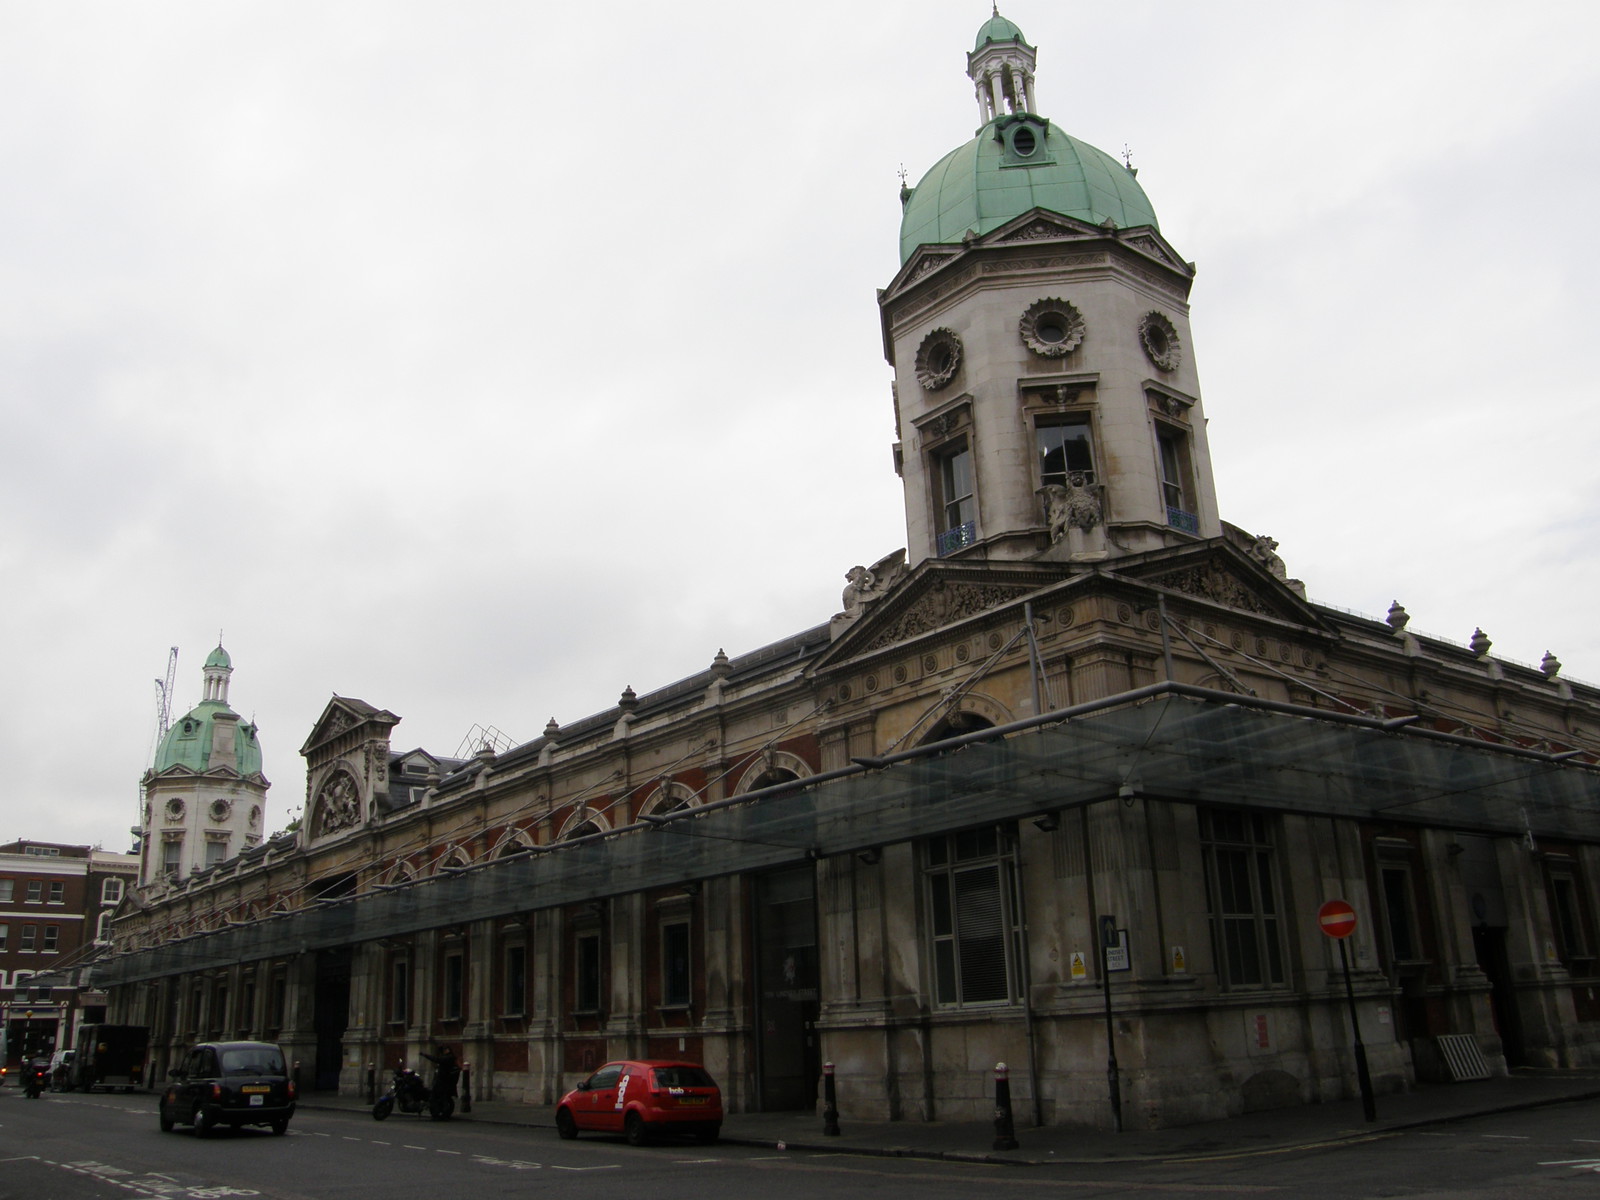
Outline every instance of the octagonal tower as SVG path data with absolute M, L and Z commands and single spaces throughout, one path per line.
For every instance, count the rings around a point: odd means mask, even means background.
M 981 29 L 967 63 L 983 123 L 974 137 L 937 162 L 914 188 L 902 189 L 901 269 L 879 297 L 886 355 L 895 372 L 898 468 L 904 484 L 910 564 L 932 556 L 1095 561 L 1221 534 L 1190 332 L 1188 298 L 1194 271 L 1162 237 L 1153 208 L 1130 168 L 1035 113 L 1034 52 L 1016 26 L 996 13 Z

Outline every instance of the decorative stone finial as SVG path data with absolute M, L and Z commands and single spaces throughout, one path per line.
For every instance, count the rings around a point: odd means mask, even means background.
M 1409 613 L 1396 599 L 1391 605 L 1387 614 L 1386 620 L 1394 633 L 1399 634 L 1404 630 L 1409 621 Z
M 731 665 L 724 649 L 719 648 L 712 661 L 710 670 L 714 677 L 721 679 L 726 678 L 731 672 Z
M 1558 658 L 1551 652 L 1547 651 L 1542 658 L 1540 666 L 1544 674 L 1549 678 L 1553 679 L 1559 674 L 1562 665 Z
M 1480 627 L 1476 627 L 1469 643 L 1469 648 L 1477 658 L 1482 658 L 1487 655 L 1493 643 Z
M 548 740 L 553 740 L 560 734 L 560 725 L 552 715 L 544 729 L 544 737 Z
M 618 705 L 624 712 L 632 712 L 638 707 L 637 695 L 629 684 L 620 695 Z

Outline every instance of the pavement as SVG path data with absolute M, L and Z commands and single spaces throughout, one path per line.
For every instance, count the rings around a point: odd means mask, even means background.
M 995 1122 L 876 1122 L 840 1117 L 838 1135 L 825 1135 L 822 1115 L 809 1112 L 727 1114 L 721 1140 L 731 1144 L 782 1150 L 1030 1165 L 1162 1162 L 1283 1153 L 1360 1141 L 1459 1120 L 1570 1102 L 1600 1100 L 1600 1070 L 1518 1070 L 1505 1077 L 1454 1084 L 1418 1085 L 1406 1093 L 1377 1096 L 1375 1121 L 1366 1123 L 1360 1099 L 1276 1109 L 1218 1121 L 1163 1130 L 1122 1132 L 1069 1125 L 1031 1126 L 1020 1107 L 1014 1112 L 1015 1149 L 997 1151 Z M 554 1106 L 478 1099 L 455 1120 L 528 1128 L 555 1139 Z M 365 1112 L 371 1108 L 364 1096 L 309 1093 L 298 1102 L 302 1109 Z M 389 1120 L 416 1120 L 397 1115 Z

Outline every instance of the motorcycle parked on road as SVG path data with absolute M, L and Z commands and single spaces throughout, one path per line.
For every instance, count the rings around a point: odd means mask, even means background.
M 426 1115 L 435 1120 L 447 1120 L 453 1113 L 455 1105 L 454 1097 L 447 1094 L 434 1095 L 444 1089 L 430 1088 L 417 1072 L 404 1066 L 395 1069 L 389 1089 L 374 1104 L 372 1112 L 375 1119 L 381 1121 L 397 1110 L 403 1114 Z

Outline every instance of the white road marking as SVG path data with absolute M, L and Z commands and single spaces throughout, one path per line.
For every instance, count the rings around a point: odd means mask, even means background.
M 577 1167 L 552 1164 L 551 1169 L 556 1170 L 572 1172 L 582 1172 L 602 1170 L 619 1169 L 622 1164 L 609 1164 L 600 1166 L 586 1167 Z
M 1578 1160 L 1558 1160 L 1541 1162 L 1537 1165 L 1568 1166 L 1576 1170 L 1585 1170 L 1596 1173 L 1600 1173 L 1600 1159 L 1582 1159 Z
M 1502 1135 L 1484 1134 L 1483 1137 L 1487 1139 L 1508 1140 L 1530 1140 L 1530 1136 L 1520 1135 Z

